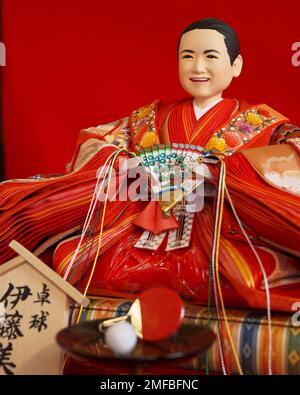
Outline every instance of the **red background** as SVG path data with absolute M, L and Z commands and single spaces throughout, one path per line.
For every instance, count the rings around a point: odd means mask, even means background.
M 177 40 L 181 30 L 188 24 L 204 17 L 215 17 L 225 20 L 237 30 L 241 44 L 241 51 L 245 61 L 243 73 L 226 92 L 225 96 L 242 97 L 252 102 L 265 102 L 290 118 L 295 123 L 300 124 L 300 117 L 298 95 L 300 84 L 300 67 L 294 67 L 291 62 L 293 42 L 300 41 L 299 20 L 300 0 L 287 0 L 279 3 L 253 0 L 246 3 L 241 1 L 157 0 L 148 1 L 66 0 L 2 0 L 3 38 L 7 53 L 6 66 L 1 68 L 3 83 L 2 92 L 5 166 L 7 178 L 28 176 L 38 173 L 64 172 L 66 163 L 70 160 L 78 132 L 82 128 L 108 122 L 128 114 L 132 110 L 157 98 L 168 100 L 182 97 L 184 93 L 178 82 L 176 52 Z

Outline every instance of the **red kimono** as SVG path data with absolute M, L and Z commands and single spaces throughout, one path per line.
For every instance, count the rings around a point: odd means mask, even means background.
M 195 213 L 190 241 L 188 247 L 165 251 L 168 240 L 168 229 L 156 250 L 152 250 L 134 247 L 145 230 L 134 224 L 149 202 L 139 201 L 107 201 L 103 223 L 103 231 L 100 235 L 102 205 L 98 204 L 93 223 L 84 237 L 72 267 L 68 266 L 79 242 L 81 231 L 95 187 L 97 170 L 118 147 L 136 152 L 139 147 L 150 147 L 154 144 L 169 142 L 191 144 L 217 150 L 224 153 L 227 172 L 226 183 L 237 213 L 261 260 L 267 275 L 271 294 L 271 309 L 291 312 L 292 303 L 300 300 L 300 268 L 299 264 L 300 226 L 300 196 L 296 192 L 277 186 L 267 178 L 268 174 L 274 175 L 274 160 L 280 158 L 281 164 L 287 162 L 286 168 L 281 169 L 297 176 L 300 165 L 297 161 L 299 156 L 299 130 L 288 123 L 288 119 L 265 105 L 252 106 L 245 102 L 232 99 L 224 99 L 213 107 L 198 121 L 195 117 L 191 99 L 165 105 L 157 101 L 133 112 L 131 116 L 110 124 L 84 130 L 80 134 L 76 151 L 68 174 L 57 178 L 37 180 L 13 180 L 2 183 L 0 188 L 1 220 L 0 249 L 2 263 L 13 256 L 7 245 L 14 238 L 38 254 L 55 249 L 52 263 L 55 270 L 63 277 L 67 269 L 67 279 L 81 289 L 89 286 L 89 293 L 116 292 L 137 293 L 153 285 L 165 285 L 175 289 L 186 299 L 194 302 L 206 304 L 208 296 L 209 263 L 213 236 L 214 216 L 214 199 L 207 199 L 203 210 Z M 227 201 L 224 210 L 220 243 L 219 266 L 222 291 L 227 306 L 266 308 L 266 301 L 262 271 Z M 218 168 L 212 166 L 211 171 L 218 177 Z M 98 256 L 96 266 L 92 269 L 94 258 Z M 272 169 L 268 172 L 265 167 L 266 162 Z M 129 157 L 125 150 L 120 156 Z M 180 223 L 176 236 L 183 227 Z M 266 145 L 278 143 L 288 143 L 283 145 Z M 113 166 L 118 167 L 118 158 Z

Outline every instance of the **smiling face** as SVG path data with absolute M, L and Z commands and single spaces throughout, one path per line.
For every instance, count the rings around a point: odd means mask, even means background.
M 183 89 L 195 98 L 197 103 L 200 107 L 204 107 L 221 96 L 223 91 L 229 86 L 233 78 L 239 76 L 242 68 L 242 58 L 240 54 L 231 65 L 230 59 L 224 39 L 224 36 L 215 30 L 207 29 L 196 29 L 183 34 L 179 48 L 179 78 Z

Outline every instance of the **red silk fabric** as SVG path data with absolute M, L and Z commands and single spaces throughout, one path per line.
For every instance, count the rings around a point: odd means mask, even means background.
M 149 202 L 108 202 L 100 253 L 90 288 L 97 292 L 124 292 L 136 293 L 155 285 L 165 285 L 177 290 L 185 299 L 200 303 L 207 303 L 208 270 L 214 223 L 214 203 L 208 200 L 203 211 L 195 215 L 191 246 L 185 249 L 165 252 L 166 239 L 156 252 L 134 248 L 134 245 L 143 231 L 134 225 L 134 221 Z M 1 263 L 14 256 L 6 245 L 14 238 L 32 250 L 48 237 L 52 237 L 57 244 L 62 232 L 71 233 L 83 224 L 96 181 L 96 171 L 113 151 L 114 147 L 104 147 L 79 171 L 56 179 L 37 182 L 5 183 L 1 185 L 0 200 L 2 213 L 0 221 L 2 228 L 0 241 Z M 251 227 L 250 233 L 269 278 L 278 266 L 285 267 L 285 277 L 298 269 L 295 258 L 283 255 L 282 251 L 271 249 L 267 242 L 258 239 L 258 234 L 272 242 L 282 241 L 282 248 L 294 249 L 300 242 L 299 198 L 265 185 L 240 152 L 227 159 L 227 171 L 228 187 L 239 214 L 245 223 Z M 227 305 L 266 308 L 265 294 L 262 288 L 262 276 L 261 271 L 228 206 L 225 206 L 220 249 L 220 273 L 222 290 Z M 192 138 L 195 145 L 204 146 L 212 133 L 230 118 L 234 110 L 241 111 L 248 105 L 242 101 L 236 109 L 237 100 L 222 100 L 197 123 L 190 110 L 191 103 L 187 101 L 172 108 L 168 126 L 171 142 L 189 142 L 188 137 Z M 82 289 L 87 283 L 93 261 L 96 255 L 99 233 L 92 238 L 84 237 L 85 247 L 70 272 L 68 280 Z M 281 287 L 280 278 L 270 292 L 272 309 L 291 311 L 291 305 L 300 298 L 299 283 L 292 281 Z M 63 276 L 80 238 L 77 231 L 73 237 L 64 237 L 55 250 L 53 261 L 54 269 Z M 182 135 L 183 128 L 188 125 L 189 134 Z M 269 225 L 264 218 L 273 218 Z M 281 229 L 277 234 L 273 228 Z

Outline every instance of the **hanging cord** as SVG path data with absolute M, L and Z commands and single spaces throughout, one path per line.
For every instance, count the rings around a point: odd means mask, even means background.
M 83 227 L 80 240 L 79 241 L 75 251 L 67 267 L 63 279 L 67 280 L 70 271 L 74 263 L 79 251 L 83 239 L 86 233 L 91 221 L 91 219 L 95 210 L 96 205 L 104 184 L 108 171 L 108 169 L 106 170 L 107 163 L 108 163 L 113 156 L 114 155 L 116 155 L 116 152 L 109 155 L 104 164 L 105 165 L 101 167 L 101 170 L 97 179 L 97 180 L 94 191 L 88 211 Z M 103 171 L 105 171 L 105 176 L 104 176 L 99 189 L 97 190 L 99 182 L 100 181 L 102 177 Z
M 96 223 L 98 225 L 99 220 L 100 208 L 100 206 L 96 213 L 91 229 L 90 229 L 88 237 L 82 252 L 71 274 L 70 273 L 69 281 L 71 281 L 83 257 L 92 233 L 93 233 L 93 239 L 83 266 L 82 269 L 80 278 L 77 284 L 76 285 L 77 289 L 79 288 L 84 274 L 84 270 L 87 264 L 93 244 L 95 236 L 94 228 Z M 74 305 L 71 305 L 71 311 L 69 315 L 69 321 L 68 326 L 72 325 L 74 309 L 75 311 Z
M 222 338 L 220 316 L 218 298 L 216 280 L 215 263 L 219 256 L 216 256 L 216 252 L 218 240 L 220 238 L 220 234 L 218 232 L 218 223 L 221 222 L 220 214 L 220 209 L 221 195 L 222 189 L 221 187 L 223 179 L 222 174 L 223 176 L 223 168 L 221 165 L 220 169 L 218 186 L 215 213 L 214 230 L 212 246 L 211 254 L 210 259 L 210 272 L 212 275 L 212 280 L 214 293 L 215 305 L 216 309 L 217 331 L 218 342 L 220 355 L 221 364 L 222 370 L 224 375 L 228 375 L 227 374 L 226 366 L 224 356 L 224 350 Z
M 261 260 L 258 254 L 246 232 L 244 228 L 240 219 L 237 214 L 227 187 L 225 185 L 226 194 L 229 202 L 231 206 L 232 211 L 239 226 L 250 247 L 258 262 L 262 271 L 265 288 L 267 307 L 268 331 L 268 338 L 269 342 L 268 347 L 268 374 L 272 376 L 272 325 L 271 310 L 270 293 L 267 275 Z
M 75 265 L 69 277 L 69 281 L 70 283 L 72 279 L 77 270 L 87 248 L 89 248 L 87 257 L 86 258 L 81 270 L 80 278 L 76 284 L 77 288 L 79 287 L 83 278 L 85 273 L 85 269 L 89 260 L 90 255 L 93 247 L 96 235 L 94 231 L 95 225 L 97 230 L 99 225 L 100 220 L 99 220 L 101 209 L 102 202 L 100 202 L 99 207 L 98 207 L 91 226 L 90 229 L 88 236 L 87 236 L 85 244 L 81 252 L 80 256 Z M 109 224 L 111 227 L 115 221 L 116 222 L 126 209 L 126 204 L 118 214 Z M 88 246 L 88 245 L 90 241 L 92 237 L 92 241 L 89 247 Z M 134 157 L 135 153 L 129 153 Z M 113 201 L 116 197 L 116 196 L 112 198 Z M 105 229 L 108 225 L 107 225 L 102 229 Z M 124 184 L 123 186 L 120 186 L 120 188 L 123 188 Z M 90 236 L 93 234 L 93 237 Z M 121 192 L 116 192 L 119 193 Z
M 102 190 L 105 179 L 107 175 L 107 171 L 98 190 L 97 195 L 96 194 L 99 182 L 102 177 L 103 169 L 105 169 L 107 164 L 110 159 L 114 154 L 113 152 L 106 160 L 104 166 L 102 167 L 98 177 L 97 180 L 94 191 L 88 211 L 83 227 L 80 240 L 79 241 L 75 251 L 73 254 L 72 258 L 67 267 L 64 275 L 64 279 L 66 280 L 78 254 L 83 239 L 85 235 L 90 224 L 91 219 L 93 215 L 97 201 Z
M 122 152 L 128 152 L 125 150 L 118 150 L 117 152 L 110 155 L 105 162 L 104 168 L 108 162 L 114 154 L 114 157 L 111 164 L 108 184 L 106 193 L 105 197 L 105 201 L 101 224 L 100 231 L 99 243 L 97 253 L 93 264 L 92 271 L 89 278 L 87 285 L 84 292 L 84 297 L 86 294 L 91 281 L 94 271 L 95 267 L 98 257 L 101 244 L 102 234 L 103 229 L 106 206 L 111 177 L 113 166 L 118 155 Z M 77 247 L 77 252 L 78 252 L 82 240 L 87 230 L 91 220 L 91 218 L 95 209 L 95 206 L 102 189 L 104 181 L 107 175 L 107 172 L 102 182 L 93 206 L 92 211 L 91 208 L 93 203 L 93 199 L 102 173 L 102 168 L 97 181 L 94 192 L 88 212 L 84 225 L 81 239 Z M 98 226 L 101 207 L 101 201 L 98 209 L 94 218 L 92 227 L 89 233 L 88 237 L 89 239 L 93 231 L 95 223 L 97 228 Z M 87 262 L 88 261 L 95 237 L 95 233 L 93 233 L 93 238 L 84 266 Z M 76 325 L 80 320 L 83 309 L 82 304 L 81 306 L 76 320 Z M 64 360 L 62 369 L 64 372 L 68 357 L 68 354 L 66 354 Z M 67 277 L 71 267 L 70 263 L 67 269 L 68 269 L 68 273 L 64 276 Z M 73 263 L 76 258 L 76 251 L 75 251 Z M 85 251 L 87 244 L 87 242 L 84 247 Z M 84 253 L 84 250 L 80 258 L 80 260 Z M 88 219 L 90 212 L 91 212 L 90 218 Z M 82 280 L 82 274 L 80 280 Z
M 114 155 L 114 156 L 109 166 L 109 170 L 108 183 L 105 195 L 103 211 L 102 212 L 101 224 L 100 226 L 99 237 L 98 246 L 96 254 L 88 281 L 83 294 L 85 297 L 88 289 L 93 276 L 97 261 L 99 256 L 100 250 L 102 243 L 102 238 L 104 223 L 105 216 L 106 212 L 106 208 L 108 199 L 108 195 L 110 187 L 111 178 L 114 164 L 118 156 L 123 152 L 128 152 L 125 150 L 118 150 Z M 77 324 L 80 320 L 83 308 L 81 304 L 79 313 L 77 319 Z
M 100 205 L 96 213 L 95 218 L 93 222 L 92 227 L 90 231 L 86 242 L 80 257 L 79 258 L 75 268 L 70 276 L 70 281 L 74 274 L 79 264 L 82 259 L 87 248 L 88 243 L 91 238 L 91 234 L 92 236 L 92 241 L 89 247 L 87 256 L 86 257 L 83 265 L 81 271 L 80 277 L 76 285 L 77 289 L 81 288 L 80 287 L 81 282 L 84 276 L 85 270 L 89 261 L 89 259 L 95 239 L 96 233 L 94 230 L 95 226 L 97 231 L 99 223 L 101 209 Z M 69 318 L 73 320 L 73 316 Z
M 211 320 L 211 294 L 212 270 L 212 260 L 210 257 L 209 270 L 208 289 L 208 298 L 207 317 L 207 324 L 208 328 L 210 328 Z M 208 351 L 206 351 L 205 356 L 205 374 L 208 375 L 209 373 L 209 355 Z
M 83 248 L 80 254 L 80 256 L 75 265 L 69 277 L 69 282 L 71 281 L 79 266 L 79 265 L 83 258 L 87 247 L 88 249 L 88 254 L 82 267 L 80 277 L 77 283 L 77 288 L 79 287 L 83 278 L 85 273 L 85 269 L 89 260 L 89 259 L 95 239 L 95 232 L 93 232 L 94 228 L 98 229 L 100 218 L 99 220 L 100 215 L 102 202 L 101 201 L 98 207 L 91 226 Z M 126 204 L 121 211 L 119 211 L 118 215 L 114 217 L 114 219 L 109 223 L 110 227 L 119 218 L 126 209 Z M 135 153 L 128 153 L 134 158 L 136 157 Z M 115 200 L 116 196 L 112 197 L 112 200 Z M 104 229 L 109 225 L 105 225 L 103 229 Z M 120 172 L 122 173 L 122 168 L 120 168 Z M 99 189 L 102 190 L 102 184 Z M 91 237 L 93 242 L 90 243 Z M 104 180 L 107 175 L 106 173 Z M 97 197 L 95 201 L 97 202 Z M 88 247 L 89 243 L 91 245 Z M 93 237 L 90 236 L 93 234 Z M 124 173 L 124 168 L 123 171 Z
M 81 271 L 80 277 L 76 285 L 77 288 L 79 288 L 85 272 L 85 269 L 89 260 L 90 254 L 91 253 L 95 238 L 96 232 L 98 228 L 101 209 L 101 202 L 96 212 L 88 235 L 86 239 L 86 241 L 80 255 L 69 277 L 69 281 L 70 283 L 77 270 L 84 256 L 86 250 L 88 248 L 88 251 L 87 257 L 86 257 L 83 265 Z M 93 240 L 90 244 L 89 249 L 88 245 L 91 239 Z
M 220 163 L 220 181 L 218 187 L 218 196 L 217 207 L 216 211 L 217 217 L 215 222 L 216 226 L 215 227 L 214 242 L 215 252 L 214 256 L 215 260 L 215 264 L 216 282 L 218 289 L 222 311 L 224 318 L 226 331 L 236 364 L 240 375 L 244 375 L 242 370 L 234 343 L 231 334 L 229 326 L 225 307 L 223 297 L 219 275 L 219 252 L 221 232 L 222 221 L 224 202 L 224 195 L 226 183 L 225 184 L 226 174 L 226 168 L 225 163 L 221 158 Z

